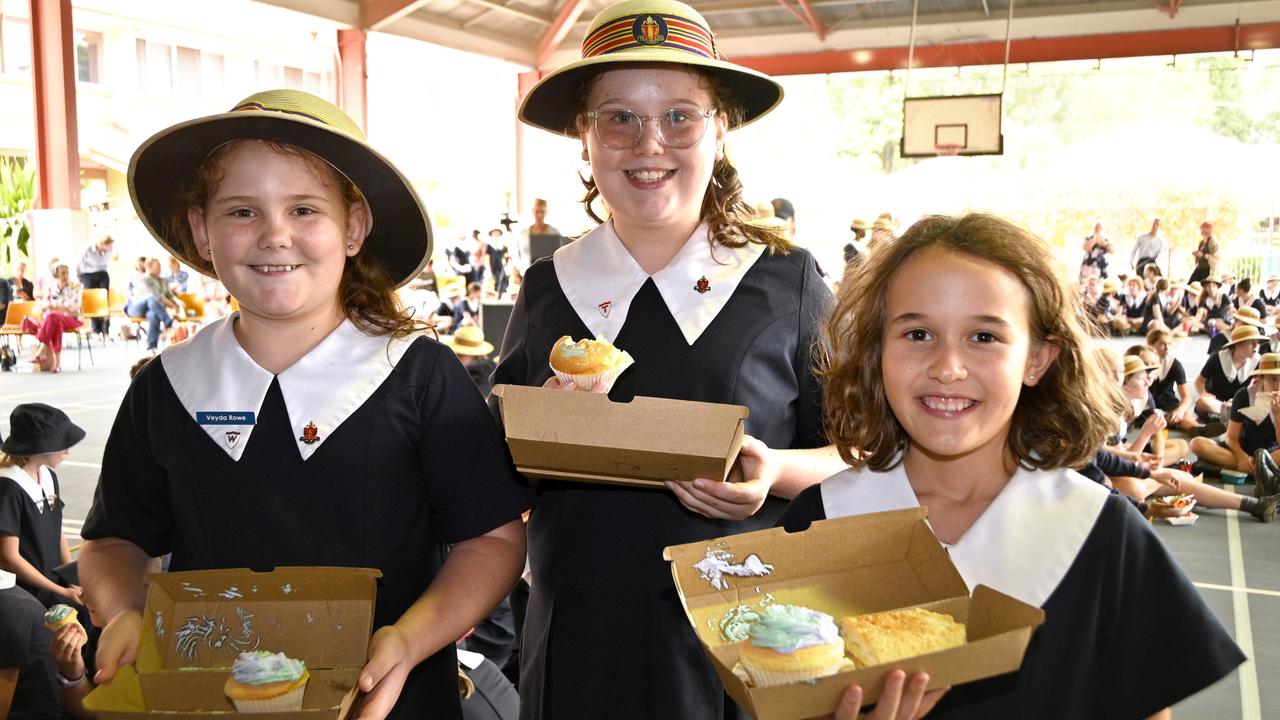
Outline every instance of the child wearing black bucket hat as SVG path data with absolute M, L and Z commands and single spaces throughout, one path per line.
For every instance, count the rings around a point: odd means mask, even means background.
M 156 239 L 185 264 L 223 282 L 240 310 L 164 352 L 140 371 L 126 395 L 105 448 L 100 482 L 85 526 L 80 571 L 97 613 L 108 619 L 98 653 L 99 681 L 110 680 L 118 666 L 134 660 L 143 598 L 142 570 L 149 558 L 172 552 L 171 570 L 324 565 L 373 567 L 381 571 L 368 662 L 358 677 L 362 718 L 460 718 L 454 641 L 490 611 L 513 586 L 525 561 L 521 513 L 532 504 L 528 490 L 518 486 L 502 440 L 468 374 L 447 347 L 421 334 L 422 324 L 397 302 L 394 290 L 415 277 L 431 254 L 431 224 L 411 184 L 365 141 L 361 131 L 338 107 L 304 92 L 277 90 L 251 95 L 228 112 L 181 123 L 152 136 L 133 155 L 128 176 L 135 208 Z
M 62 526 L 63 502 L 57 476 L 54 471 L 69 453 L 69 449 L 85 437 L 85 432 L 71 421 L 63 411 L 42 403 L 16 405 L 11 414 L 9 435 L 0 445 L 0 569 L 17 575 L 17 584 L 28 591 L 47 607 L 60 603 L 80 604 L 80 587 L 60 585 L 52 573 L 53 569 L 72 561 Z

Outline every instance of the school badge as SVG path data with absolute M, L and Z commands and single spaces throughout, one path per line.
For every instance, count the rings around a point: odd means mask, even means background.
M 227 431 L 224 435 L 225 442 L 229 448 L 234 448 L 237 444 L 241 433 L 238 431 Z
M 314 422 L 310 422 L 303 428 L 303 433 L 299 440 L 307 444 L 313 444 L 319 441 L 318 429 Z
M 607 318 L 609 316 L 612 304 L 612 300 L 608 301 L 605 301 L 599 304 L 598 308 L 601 313 L 603 317 Z
M 632 31 L 633 38 L 642 45 L 653 46 L 662 44 L 667 39 L 668 29 L 664 19 L 660 16 L 646 15 L 638 18 L 633 22 Z
M 695 284 L 694 289 L 700 294 L 705 294 L 711 290 L 711 286 L 708 280 L 704 274 Z

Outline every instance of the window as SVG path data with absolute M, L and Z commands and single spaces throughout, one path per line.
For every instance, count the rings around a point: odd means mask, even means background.
M 77 80 L 81 82 L 94 83 L 101 82 L 100 67 L 102 52 L 102 37 L 100 33 L 82 32 L 76 32 L 75 39 L 76 74 Z
M 223 82 L 223 56 L 215 53 L 207 53 L 194 48 L 164 44 L 138 38 L 137 44 L 138 79 L 140 89 L 149 93 L 194 96 L 221 90 Z
M 0 63 L 2 71 L 6 74 L 15 74 L 30 75 L 32 71 L 32 49 L 29 23 L 25 20 L 12 18 L 8 16 L 0 16 Z
M 202 52 L 202 66 L 203 84 L 206 93 L 213 93 L 220 92 L 223 86 L 224 68 L 224 59 L 221 54 L 206 52 Z
M 200 51 L 184 47 L 176 47 L 177 69 L 175 90 L 178 94 L 190 96 L 197 96 L 201 94 L 202 77 L 201 56 Z
M 149 41 L 142 39 L 137 39 L 137 55 L 140 90 L 150 93 L 169 94 L 173 89 L 173 46 Z
M 257 81 L 260 88 L 276 88 L 280 86 L 281 66 L 271 63 L 255 61 Z
M 328 74 L 316 72 L 306 72 L 304 76 L 304 82 L 303 89 L 307 92 L 322 97 L 326 97 L 328 92 L 326 79 Z
M 284 74 L 284 87 L 292 89 L 303 89 L 303 72 L 300 68 L 286 67 L 283 68 Z

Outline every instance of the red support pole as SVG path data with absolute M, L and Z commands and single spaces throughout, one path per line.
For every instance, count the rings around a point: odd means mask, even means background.
M 524 138 L 528 128 L 515 116 L 516 112 L 513 112 L 514 123 L 515 127 L 516 174 L 516 208 L 525 208 L 525 155 Z M 517 86 L 516 111 L 517 111 L 525 96 L 542 77 L 542 73 L 537 70 L 527 71 L 517 75 Z
M 70 0 L 30 0 L 33 82 L 36 124 L 37 208 L 80 209 L 80 169 L 79 165 L 74 50 L 72 35 L 72 10 Z
M 338 29 L 338 76 L 337 81 L 339 106 L 367 133 L 367 79 L 366 46 L 367 34 L 364 29 Z

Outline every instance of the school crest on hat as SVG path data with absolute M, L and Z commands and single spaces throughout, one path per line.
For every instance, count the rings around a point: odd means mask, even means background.
M 642 17 L 636 17 L 632 26 L 632 37 L 641 44 L 650 46 L 662 44 L 666 40 L 668 31 L 665 20 L 660 16 L 646 15 Z

